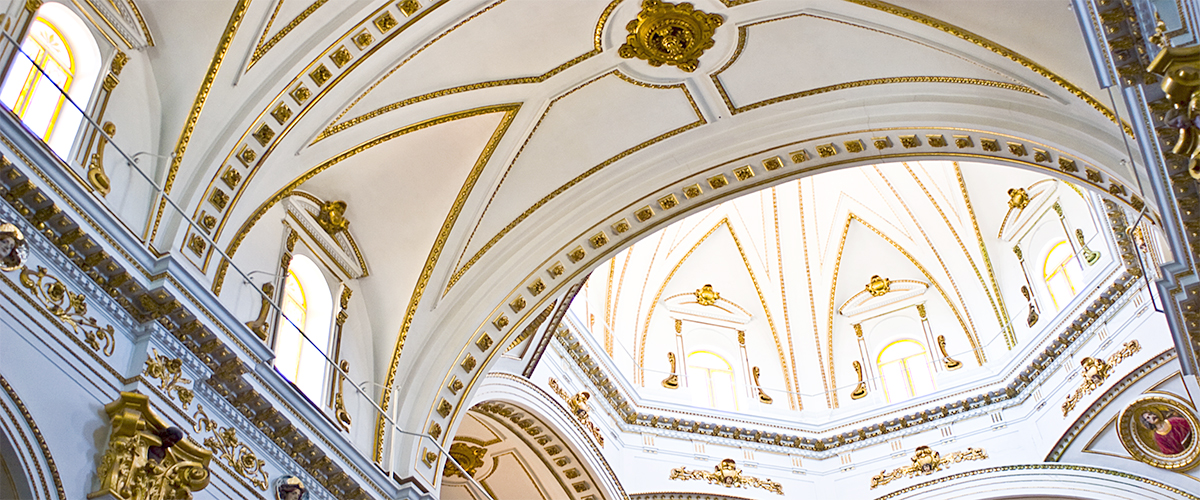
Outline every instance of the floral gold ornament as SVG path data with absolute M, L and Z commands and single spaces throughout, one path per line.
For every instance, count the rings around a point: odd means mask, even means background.
M 600 430 L 590 419 L 590 414 L 587 401 L 590 399 L 590 394 L 586 391 L 582 391 L 574 395 L 571 395 L 561 388 L 556 379 L 552 377 L 548 379 L 548 385 L 559 397 L 563 399 L 571 413 L 582 426 L 590 431 L 598 444 L 603 447 L 605 442 L 603 434 Z
M 943 458 L 940 453 L 927 446 L 918 446 L 910 459 L 911 464 L 894 469 L 890 472 L 882 471 L 871 479 L 871 490 L 901 478 L 932 474 L 950 466 L 950 464 L 971 460 L 983 460 L 988 458 L 986 451 L 981 448 L 968 447 L 966 451 L 956 451 Z
M 878 275 L 873 275 L 870 279 L 869 283 L 865 286 L 866 290 L 873 296 L 878 297 L 884 295 L 890 291 L 891 281 L 886 278 L 883 278 Z
M 1027 207 L 1031 200 L 1024 188 L 1010 188 L 1007 192 L 1010 198 L 1008 205 L 1010 209 L 1014 209 L 1021 210 Z
M 736 463 L 733 459 L 725 458 L 711 472 L 700 470 L 689 470 L 685 467 L 679 467 L 671 470 L 669 480 L 705 480 L 712 484 L 722 485 L 728 488 L 736 487 L 741 488 L 757 487 L 782 495 L 782 485 L 772 480 L 743 475 L 741 470 L 737 468 Z
M 265 461 L 257 457 L 252 450 L 239 440 L 235 429 L 231 427 L 222 427 L 208 417 L 202 405 L 198 405 L 197 411 L 192 418 L 195 422 L 193 428 L 195 432 L 211 432 L 211 436 L 204 439 L 203 445 L 224 462 L 237 474 L 261 490 L 266 491 L 268 483 L 268 474 L 263 469 Z
M 1117 431 L 1122 445 L 1135 459 L 1159 468 L 1180 471 L 1191 469 L 1200 464 L 1200 439 L 1196 439 L 1196 432 L 1200 427 L 1195 408 L 1185 400 L 1169 393 L 1150 393 L 1137 398 L 1124 408 L 1118 417 Z
M 720 294 L 714 290 L 711 284 L 706 284 L 694 292 L 697 304 L 704 306 L 711 306 L 716 304 L 717 300 L 720 300 Z
M 617 50 L 621 58 L 637 58 L 645 60 L 652 66 L 673 65 L 686 72 L 692 72 L 697 69 L 700 56 L 715 44 L 713 37 L 716 28 L 723 23 L 723 16 L 696 11 L 691 3 L 672 4 L 656 0 L 644 0 L 637 18 L 628 23 L 626 42 Z
M 173 393 L 182 405 L 183 409 L 187 409 L 194 396 L 192 390 L 181 385 L 191 383 L 191 380 L 182 376 L 182 360 L 178 358 L 168 358 L 160 354 L 156 348 L 152 348 L 152 352 L 146 361 L 146 366 L 143 373 L 146 377 L 159 380 L 158 388 L 170 398 Z
M 662 382 L 662 386 L 668 389 L 677 389 L 679 386 L 679 378 L 677 372 L 675 352 L 668 352 L 668 360 L 671 368 L 670 373 Z
M 213 455 L 185 437 L 184 431 L 176 427 L 171 427 L 150 409 L 148 398 L 141 394 L 122 392 L 117 400 L 104 406 L 111 422 L 108 442 L 96 471 L 99 487 L 89 494 L 87 498 L 106 498 L 116 500 L 165 500 L 188 499 L 208 485 L 211 476 L 207 467 Z
M 345 201 L 330 201 L 322 203 L 321 207 L 316 219 L 321 228 L 325 230 L 328 234 L 332 236 L 348 229 L 349 222 L 345 217 L 345 212 L 348 207 Z
M 475 446 L 462 442 L 453 442 L 450 447 L 449 454 L 452 459 L 460 465 L 467 475 L 474 477 L 479 467 L 484 465 L 483 459 L 487 452 L 486 448 Z M 443 472 L 443 477 L 449 477 L 454 476 L 465 477 L 456 465 L 447 459 Z
M 1109 356 L 1107 360 L 1090 357 L 1086 357 L 1081 360 L 1082 370 L 1080 375 L 1083 379 L 1083 383 L 1064 402 L 1061 407 L 1064 418 L 1074 409 L 1078 402 L 1098 388 L 1106 381 L 1114 367 L 1125 359 L 1140 351 L 1140 343 L 1136 340 L 1131 340 L 1123 345 L 1121 349 Z
M 85 342 L 90 348 L 107 356 L 111 356 L 115 347 L 114 328 L 110 325 L 101 327 L 95 318 L 86 316 L 88 309 L 85 296 L 69 291 L 59 279 L 47 273 L 46 269 L 39 266 L 36 272 L 28 269 L 23 269 L 20 276 L 20 281 L 23 287 L 31 291 L 40 302 L 47 308 L 48 312 L 70 326 L 77 335 L 82 334 Z M 4 233 L 0 226 L 0 234 Z

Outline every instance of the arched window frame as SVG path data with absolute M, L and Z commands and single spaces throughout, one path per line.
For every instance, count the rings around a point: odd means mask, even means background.
M 303 254 L 294 254 L 288 267 L 280 303 L 281 311 L 274 338 L 275 368 L 282 376 L 293 384 L 315 404 L 323 401 L 329 388 L 328 375 L 331 370 L 325 358 L 330 352 L 333 303 L 327 278 L 313 259 Z M 300 334 L 301 329 L 309 340 L 305 340 Z
M 26 123 L 29 117 L 29 101 L 36 98 L 39 87 L 46 92 L 43 106 L 54 105 L 46 124 L 34 123 L 30 130 L 45 142 L 61 158 L 68 158 L 84 120 L 83 113 L 68 102 L 45 74 L 32 65 L 26 55 L 14 54 L 0 87 L 0 93 L 6 105 Z M 101 54 L 91 30 L 73 10 L 64 4 L 47 2 L 39 8 L 30 24 L 30 35 L 41 23 L 61 39 L 69 55 L 69 75 L 60 85 L 71 99 L 86 110 L 96 85 L 101 65 Z M 23 50 L 29 51 L 31 43 L 38 44 L 27 34 L 22 41 Z M 35 61 L 46 62 L 44 55 L 30 54 Z
M 1084 275 L 1083 267 L 1072 245 L 1066 239 L 1050 244 L 1042 260 L 1042 280 L 1051 298 L 1056 310 L 1060 310 L 1078 294 L 1083 285 Z M 1065 290 L 1069 290 L 1069 296 L 1062 296 Z M 1057 288 L 1060 293 L 1054 293 Z
M 688 386 L 697 400 L 707 395 L 707 405 L 714 409 L 730 411 L 737 411 L 740 406 L 738 399 L 737 382 L 733 366 L 726 357 L 710 350 L 696 350 L 687 354 L 685 362 L 687 366 Z M 703 357 L 710 357 L 721 362 L 724 366 L 710 367 L 698 363 Z M 717 386 L 717 382 L 725 383 L 727 379 L 728 391 Z
M 918 340 L 909 338 L 902 338 L 890 342 L 881 350 L 875 360 L 886 398 L 890 402 L 897 402 L 920 396 L 936 390 L 936 384 L 933 377 L 933 371 L 930 367 L 930 353 L 928 347 Z M 910 345 L 920 350 L 907 355 L 893 359 L 889 359 L 889 350 L 901 348 Z M 896 374 L 888 376 L 888 365 L 897 364 L 905 378 L 900 385 L 895 379 Z M 895 389 L 901 387 L 905 388 L 905 394 L 895 394 Z

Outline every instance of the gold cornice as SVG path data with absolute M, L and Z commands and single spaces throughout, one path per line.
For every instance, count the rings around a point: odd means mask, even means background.
M 1130 125 L 1117 117 L 1115 113 L 1079 87 L 1035 62 L 1008 48 L 965 29 L 929 16 L 879 0 L 845 0 L 845 1 L 901 17 L 947 33 L 986 49 L 1007 58 L 1048 79 L 1082 100 L 1114 123 L 1120 126 L 1125 133 L 1132 137 L 1133 131 Z
M 147 240 L 151 242 L 155 239 L 167 202 L 165 195 L 170 194 L 176 176 L 209 93 L 214 83 L 216 75 L 219 70 L 251 0 L 238 0 L 228 21 L 225 29 L 218 43 L 217 47 L 183 127 L 176 145 L 163 189 L 164 199 L 160 201 L 156 214 L 152 220 L 153 227 Z
M 16 427 L 17 434 L 25 445 L 26 449 L 31 456 L 41 455 L 45 460 L 52 480 L 59 499 L 66 499 L 65 491 L 57 467 L 50 450 L 41 432 L 28 409 L 5 378 L 0 374 L 0 386 L 16 406 L 22 418 L 27 424 L 41 452 L 35 450 L 21 427 Z M 49 486 L 46 482 L 40 461 L 33 460 L 34 470 L 29 473 L 36 471 L 36 476 L 40 479 L 44 498 L 51 498 Z M 17 422 L 17 417 L 5 402 L 0 398 L 0 406 L 8 416 L 10 421 Z M 13 447 L 16 448 L 18 442 L 12 442 Z M 33 485 L 29 485 L 32 490 Z
M 508 173 L 513 167 L 541 124 L 557 101 L 586 86 L 610 75 L 614 75 L 624 81 L 643 87 L 655 89 L 678 89 L 683 92 L 697 118 L 695 121 L 664 133 L 627 149 L 590 168 L 543 197 L 502 229 L 487 242 L 468 260 L 455 270 L 443 293 L 443 297 L 471 267 L 493 246 L 513 229 L 540 208 L 572 187 L 608 166 L 638 151 L 669 138 L 707 123 L 690 92 L 685 84 L 658 85 L 641 82 L 629 77 L 618 70 L 613 70 L 581 84 L 552 100 L 525 139 L 501 176 L 499 184 L 493 189 L 493 193 L 498 191 Z M 475 233 L 483 219 L 490 204 L 490 198 L 463 247 L 463 252 L 457 261 L 461 263 Z
M 313 140 L 313 144 L 349 128 L 397 109 L 423 101 L 469 91 L 503 86 L 540 83 L 593 56 L 597 55 L 602 51 L 601 38 L 603 28 L 612 11 L 622 0 L 612 0 L 603 12 L 597 23 L 595 38 L 595 45 L 592 50 L 563 63 L 540 75 L 529 77 L 519 77 L 479 82 L 447 88 L 412 97 L 383 106 L 348 120 L 338 123 L 358 102 L 399 69 L 429 47 L 458 28 L 506 0 L 501 0 L 474 14 L 433 39 L 407 57 L 355 99 Z
M 266 37 L 284 0 L 279 0 L 267 23 L 254 49 L 249 62 L 246 67 L 246 71 L 253 67 L 257 61 L 286 36 L 320 7 L 329 0 L 316 0 L 294 18 L 277 32 L 267 41 Z

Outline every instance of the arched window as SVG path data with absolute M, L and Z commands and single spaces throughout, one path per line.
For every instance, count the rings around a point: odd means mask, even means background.
M 695 401 L 704 402 L 716 409 L 735 411 L 738 409 L 732 366 L 719 355 L 706 351 L 697 351 L 688 355 L 687 360 L 689 384 Z
M 895 402 L 932 392 L 935 388 L 927 360 L 925 347 L 915 340 L 904 339 L 894 342 L 885 347 L 878 357 L 877 362 L 888 402 Z
M 98 73 L 100 54 L 88 28 L 70 9 L 61 4 L 47 3 L 40 8 L 21 47 L 24 54 L 16 54 L 0 88 L 0 102 L 13 111 L 32 132 L 41 138 L 61 157 L 65 158 L 69 152 L 83 118 L 82 113 L 68 102 L 60 87 L 80 106 L 86 106 Z
M 1054 245 L 1047 254 L 1043 268 L 1043 277 L 1057 311 L 1077 294 L 1078 287 L 1082 282 L 1083 270 L 1071 246 L 1064 240 Z
M 325 278 L 315 263 L 304 255 L 294 255 L 291 261 L 284 287 L 284 296 L 280 306 L 284 317 L 280 320 L 275 339 L 275 368 L 314 402 L 322 399 L 327 363 L 321 352 L 328 350 L 332 301 Z M 311 342 L 301 337 L 300 328 Z

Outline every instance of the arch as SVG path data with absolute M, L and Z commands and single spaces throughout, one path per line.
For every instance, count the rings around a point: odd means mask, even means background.
M 922 343 L 914 339 L 900 339 L 892 342 L 881 350 L 876 360 L 886 397 L 889 402 L 898 402 L 932 392 L 936 388 L 929 365 L 928 351 Z
M 710 351 L 698 350 L 687 354 L 686 362 L 688 367 L 689 387 L 693 392 L 693 398 L 698 403 L 702 403 L 707 400 L 708 405 L 714 409 L 735 411 L 739 409 L 737 390 L 732 366 L 725 358 L 718 354 Z
M 0 465 L 8 471 L 19 498 L 29 498 L 35 500 L 63 500 L 67 498 L 54 460 L 41 432 L 27 408 L 4 377 L 0 376 L 0 405 Z M 0 481 L 5 481 L 4 471 L 0 469 Z
M 330 370 L 322 353 L 327 352 L 330 339 L 330 323 L 333 305 L 327 282 L 322 272 L 312 260 L 304 255 L 295 254 L 289 264 L 281 310 L 285 319 L 278 323 L 275 338 L 275 368 L 314 402 L 322 400 L 325 388 L 325 375 Z
M 1083 268 L 1072 246 L 1064 239 L 1049 245 L 1049 249 L 1045 251 L 1042 261 L 1042 280 L 1048 291 L 1056 310 L 1060 310 L 1076 295 L 1083 285 Z
M 66 91 L 66 96 L 83 108 L 87 108 L 100 68 L 100 52 L 89 28 L 71 9 L 60 3 L 46 3 L 39 8 L 26 37 L 22 42 L 22 50 L 27 56 L 16 55 L 0 88 L 0 100 L 22 119 L 23 123 L 48 144 L 52 150 L 62 158 L 66 158 L 83 121 L 83 113 L 68 102 L 55 85 Z
M 1156 480 L 1102 468 L 1076 465 L 1038 463 L 995 467 L 953 474 L 917 484 L 881 496 L 876 500 L 929 500 L 947 498 L 970 500 L 997 500 L 1009 498 L 1042 498 L 1104 500 L 1125 500 L 1133 498 L 1149 500 L 1196 500 L 1200 497 Z M 1069 496 L 1062 495 L 1067 490 L 1077 492 Z

